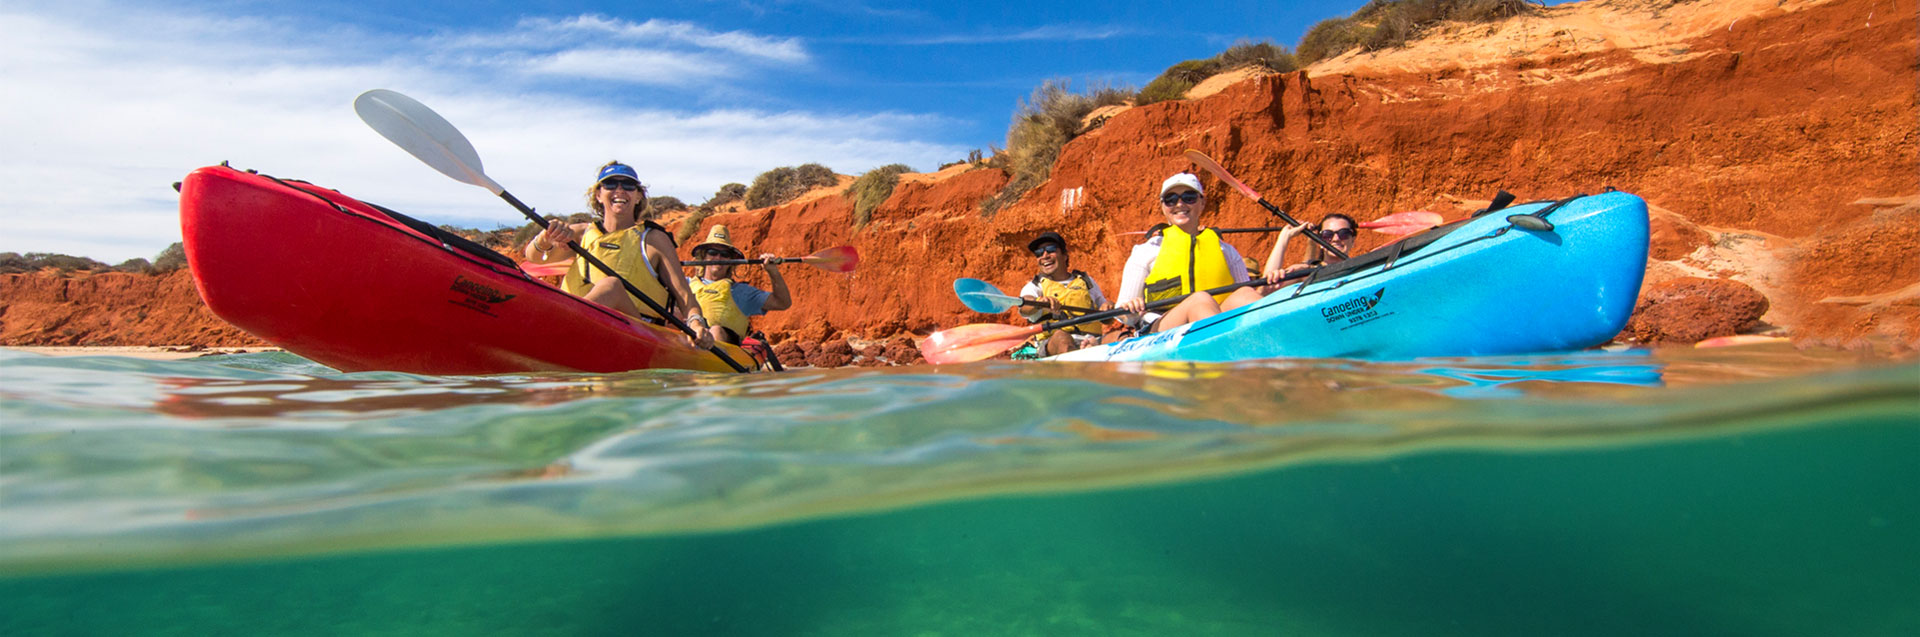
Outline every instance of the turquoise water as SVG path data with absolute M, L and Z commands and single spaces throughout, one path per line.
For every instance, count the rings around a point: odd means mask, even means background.
M 282 352 L 159 362 L 113 357 L 56 358 L 0 349 L 0 634 L 585 634 L 1908 635 L 1920 629 L 1920 366 L 1777 346 L 1400 362 L 1294 361 L 1225 365 L 1015 364 L 811 371 L 752 377 L 668 373 L 439 377 L 384 373 L 341 374 Z

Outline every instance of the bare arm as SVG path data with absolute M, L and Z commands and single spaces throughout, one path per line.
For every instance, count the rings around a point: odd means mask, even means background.
M 676 307 L 670 308 L 676 315 L 686 318 L 702 315 L 698 304 L 694 299 L 675 248 L 665 233 L 655 232 L 647 232 L 645 242 L 651 253 L 658 257 L 652 263 L 656 273 L 672 293 L 676 301 Z
M 573 257 L 575 253 L 566 244 L 583 236 L 588 224 L 569 224 L 553 222 L 524 247 L 523 254 L 525 260 L 536 263 L 549 263 L 567 260 Z
M 1293 239 L 1308 227 L 1304 225 L 1291 226 L 1282 230 L 1275 244 L 1265 262 L 1262 271 L 1271 278 L 1273 273 L 1281 271 L 1284 264 L 1284 252 Z
M 681 317 L 693 331 L 689 339 L 695 347 L 703 349 L 713 347 L 712 331 L 692 293 L 674 245 L 665 233 L 649 231 L 645 235 L 644 243 L 657 258 L 651 261 L 657 275 L 672 293 L 677 306 L 668 308 L 673 313 Z
M 1145 302 L 1144 298 L 1145 278 L 1150 272 L 1154 261 L 1158 253 L 1158 242 L 1136 246 L 1123 267 L 1123 277 L 1115 306 L 1137 314 L 1144 311 Z
M 771 254 L 762 254 L 763 266 L 770 279 L 771 289 L 769 296 L 762 305 L 762 310 L 766 312 L 788 310 L 792 304 L 792 300 L 789 288 L 778 268 L 778 257 Z

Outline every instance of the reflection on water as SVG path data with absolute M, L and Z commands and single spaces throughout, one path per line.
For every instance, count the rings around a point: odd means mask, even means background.
M 51 358 L 0 349 L 0 633 L 552 633 L 955 634 L 1913 634 L 1919 631 L 1920 483 L 1920 366 L 1858 361 L 1846 353 L 1773 347 L 1402 361 L 1288 360 L 1240 363 L 980 364 L 953 367 L 806 371 L 754 376 L 653 372 L 462 377 L 336 372 L 281 352 L 162 362 L 106 357 Z
M 1029 364 L 1002 361 L 955 367 L 806 371 L 753 376 L 658 372 L 441 377 L 388 373 L 341 374 L 281 352 L 167 362 L 102 357 L 58 358 L 0 352 L 0 479 L 8 514 L 0 523 L 0 562 L 40 568 L 560 536 L 662 533 L 737 527 L 995 493 L 1084 489 L 1235 473 L 1319 459 L 1377 457 L 1438 445 L 1500 447 L 1605 444 L 1791 422 L 1791 414 L 1842 399 L 1868 404 L 1913 376 L 1911 367 L 1770 385 L 1758 398 L 1741 383 L 1857 365 L 1844 354 L 1779 348 L 1716 352 L 1632 350 L 1529 357 L 1438 359 L 1388 363 L 1338 360 L 1195 363 Z

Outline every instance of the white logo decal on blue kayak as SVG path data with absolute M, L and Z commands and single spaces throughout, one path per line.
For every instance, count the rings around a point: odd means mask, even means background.
M 1109 353 L 1110 359 L 1132 351 L 1157 348 L 1164 345 L 1170 349 L 1175 346 L 1191 324 L 1190 324 L 1171 331 L 1152 334 L 1127 340 L 1114 345 Z
M 1364 294 L 1346 299 L 1320 308 L 1320 313 L 1327 324 L 1339 324 L 1342 330 L 1356 327 L 1393 314 L 1380 307 L 1385 292 L 1384 287 L 1375 290 L 1370 294 Z

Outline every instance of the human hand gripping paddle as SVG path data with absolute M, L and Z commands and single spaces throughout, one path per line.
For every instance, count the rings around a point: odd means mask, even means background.
M 373 89 L 362 94 L 354 100 L 354 108 L 359 117 L 379 134 L 441 173 L 461 182 L 482 187 L 503 199 L 545 230 L 550 222 L 536 213 L 484 173 L 481 160 L 471 144 L 456 127 L 425 105 L 402 94 L 387 89 Z M 642 302 L 691 338 L 699 339 L 690 327 L 573 241 L 566 244 L 580 258 L 609 276 L 619 281 L 628 293 Z M 710 346 L 706 349 L 739 373 L 750 371 L 717 347 Z
M 991 323 L 963 325 L 934 333 L 920 343 L 919 349 L 926 360 L 934 364 L 967 363 L 986 359 L 1017 347 L 1035 334 L 1092 322 L 1102 321 L 1130 313 L 1123 308 L 1094 312 L 1069 319 L 1027 326 L 1019 326 Z M 1259 278 L 1195 292 L 1205 294 L 1222 294 L 1244 287 L 1274 284 L 1310 275 L 1315 269 L 1308 269 L 1288 274 L 1278 280 L 1271 281 Z M 1186 299 L 1185 295 L 1155 301 L 1144 306 L 1148 310 L 1171 307 Z
M 859 261 L 858 252 L 851 246 L 839 246 L 821 250 L 804 257 L 785 257 L 776 259 L 773 263 L 802 263 L 828 272 L 839 273 L 848 273 L 854 271 Z M 746 259 L 716 259 L 683 261 L 682 266 L 735 265 L 755 265 L 767 262 L 760 259 Z
M 1292 226 L 1301 226 L 1300 222 L 1273 204 L 1264 199 L 1261 195 L 1237 179 L 1217 162 L 1198 150 L 1190 149 L 1184 152 L 1188 159 L 1222 180 L 1239 192 L 1257 203 Z M 1304 233 L 1307 237 L 1341 260 L 1348 258 L 1347 254 L 1316 233 Z
M 990 283 L 980 279 L 962 278 L 954 282 L 955 293 L 966 307 L 977 312 L 992 314 L 999 313 L 1017 306 L 1023 306 L 1041 308 L 1053 308 L 1050 303 L 1031 300 L 1016 296 L 1006 295 Z M 1067 312 L 1082 314 L 1097 311 L 1093 308 L 1063 305 L 1058 308 Z

